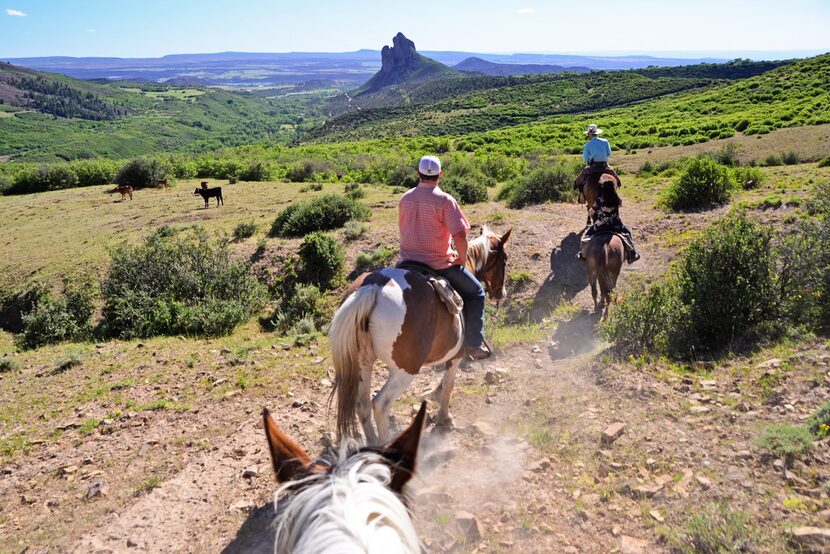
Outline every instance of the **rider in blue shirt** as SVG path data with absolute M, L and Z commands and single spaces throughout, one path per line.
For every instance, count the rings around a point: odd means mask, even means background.
M 589 165 L 595 162 L 608 162 L 611 152 L 611 148 L 608 141 L 599 137 L 602 132 L 595 124 L 591 124 L 586 133 L 590 139 L 586 144 L 583 150 L 583 156 L 585 163 Z

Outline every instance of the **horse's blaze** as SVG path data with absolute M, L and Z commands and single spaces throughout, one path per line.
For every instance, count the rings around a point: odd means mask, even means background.
M 391 356 L 397 367 L 413 375 L 417 374 L 422 366 L 444 360 L 457 349 L 461 341 L 460 319 L 451 314 L 437 297 L 431 286 L 422 278 L 411 273 L 406 273 L 405 278 L 409 287 L 403 290 L 403 297 L 406 308 L 404 322 L 394 343 Z

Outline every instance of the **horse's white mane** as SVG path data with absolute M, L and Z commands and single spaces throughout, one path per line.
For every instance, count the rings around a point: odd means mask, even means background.
M 421 552 L 420 544 L 409 513 L 402 501 L 388 486 L 391 480 L 391 470 L 378 453 L 366 452 L 350 455 L 355 449 L 355 443 L 348 441 L 338 449 L 332 471 L 313 474 L 300 480 L 282 484 L 275 494 L 276 528 L 275 553 L 315 554 L 336 552 L 346 554 L 417 554 Z
M 483 227 L 482 234 L 468 244 L 468 252 L 478 252 L 480 255 L 475 256 L 476 264 L 474 270 L 479 271 L 486 267 L 490 252 L 490 246 L 488 240 L 490 236 L 497 236 L 485 225 Z

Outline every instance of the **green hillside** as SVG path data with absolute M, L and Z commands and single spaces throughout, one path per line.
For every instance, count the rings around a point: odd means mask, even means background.
M 489 77 L 431 83 L 413 94 L 413 105 L 355 111 L 330 119 L 321 127 L 310 132 L 308 138 L 332 141 L 369 137 L 462 134 L 493 129 L 530 122 L 549 115 L 590 111 L 634 102 L 701 87 L 714 86 L 710 79 L 666 78 L 652 79 L 632 72 L 616 72 L 497 78 Z M 436 102 L 429 103 L 429 97 L 442 98 Z
M 328 91 L 313 91 L 302 94 L 285 94 L 269 97 L 210 88 L 193 88 L 133 83 L 97 84 L 0 64 L 0 157 L 29 161 L 49 161 L 96 157 L 123 158 L 143 154 L 181 151 L 200 152 L 258 142 L 284 144 L 294 139 L 296 126 L 311 126 L 321 115 L 313 108 Z
M 312 134 L 311 140 L 321 142 L 404 136 L 451 135 L 458 149 L 519 153 L 532 147 L 576 151 L 582 148 L 581 131 L 589 119 L 601 123 L 618 147 L 627 148 L 690 144 L 731 136 L 738 132 L 750 135 L 766 133 L 777 128 L 830 122 L 830 55 L 824 55 L 783 66 L 752 78 L 729 82 L 669 78 L 651 79 L 633 72 L 600 74 L 555 76 L 542 81 L 538 76 L 527 79 L 529 83 L 474 92 L 424 106 L 364 111 L 334 118 Z M 616 104 L 631 104 L 612 108 Z

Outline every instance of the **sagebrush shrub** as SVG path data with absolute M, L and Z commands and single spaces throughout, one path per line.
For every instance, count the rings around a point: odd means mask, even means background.
M 122 339 L 158 335 L 175 335 L 218 336 L 227 334 L 261 308 L 267 297 L 265 288 L 250 274 L 247 263 L 232 260 L 227 242 L 212 242 L 203 228 L 197 228 L 187 235 L 164 227 L 137 246 L 123 245 L 113 250 L 111 264 L 102 286 L 104 305 L 103 313 L 110 333 Z
M 765 175 L 759 168 L 742 166 L 733 168 L 733 173 L 734 179 L 738 186 L 739 186 L 745 190 L 748 190 L 757 188 L 763 184 L 765 180 Z
M 728 202 L 735 186 L 732 174 L 728 168 L 707 157 L 700 157 L 690 161 L 682 173 L 669 186 L 665 191 L 662 200 L 671 209 L 676 211 L 680 210 L 699 209 L 722 205 Z
M 252 236 L 258 231 L 258 226 L 255 222 L 251 221 L 249 222 L 244 222 L 240 223 L 234 228 L 233 235 L 234 239 L 238 241 Z
M 500 193 L 501 198 L 505 196 L 509 207 L 517 209 L 530 205 L 548 202 L 559 202 L 572 201 L 576 196 L 573 184 L 578 172 L 564 162 L 559 162 L 552 165 L 540 167 L 517 179 L 514 183 L 506 185 L 507 192 Z
M 166 168 L 157 160 L 143 157 L 129 161 L 118 170 L 114 180 L 118 185 L 127 186 L 132 186 L 134 189 L 152 187 L 156 186 L 156 181 L 165 178 L 167 173 Z
M 358 274 L 389 266 L 398 253 L 399 250 L 382 245 L 370 252 L 362 252 L 356 257 L 355 264 L 355 273 Z
M 298 272 L 299 278 L 306 283 L 312 283 L 323 289 L 332 288 L 337 278 L 342 274 L 345 257 L 344 249 L 336 239 L 321 232 L 315 232 L 306 236 L 299 249 L 300 266 Z
M 368 223 L 361 221 L 351 220 L 345 223 L 342 229 L 347 240 L 355 240 L 360 237 L 368 231 L 369 227 Z
M 824 167 L 830 167 L 830 156 L 827 156 L 818 162 L 817 167 L 821 168 Z
M 290 205 L 277 215 L 270 232 L 271 236 L 302 236 L 310 232 L 334 229 L 341 227 L 349 220 L 357 220 L 362 221 L 368 218 L 370 212 L 367 208 L 355 200 L 346 197 L 333 194 L 326 194 L 310 200 Z
M 774 456 L 791 460 L 801 457 L 811 449 L 813 438 L 809 430 L 802 426 L 795 426 L 787 424 L 773 424 L 765 428 L 762 433 L 754 439 L 754 443 Z
M 714 554 L 748 552 L 754 552 L 753 539 L 758 534 L 750 525 L 750 517 L 743 512 L 731 510 L 727 503 L 707 504 L 687 517 L 682 533 L 672 533 L 669 540 L 676 549 L 684 554 Z

